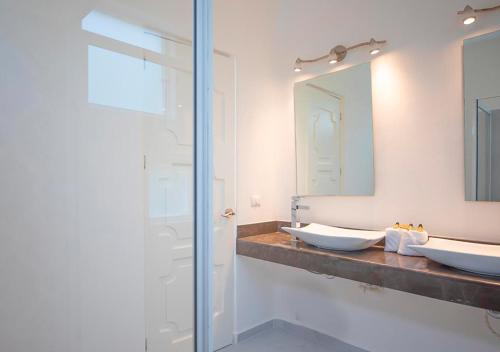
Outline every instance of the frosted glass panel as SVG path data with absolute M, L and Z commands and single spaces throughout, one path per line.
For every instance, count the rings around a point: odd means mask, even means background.
M 193 62 L 191 45 L 193 24 L 193 3 L 189 0 L 0 0 L 0 54 L 2 65 L 0 85 L 0 164 L 5 166 L 0 174 L 0 233 L 4 234 L 0 249 L 0 258 L 4 261 L 0 305 L 2 324 L 0 331 L 0 351 L 92 351 L 149 352 L 192 352 L 194 339 L 193 228 Z
M 162 66 L 148 61 L 93 46 L 88 46 L 88 99 L 90 103 L 150 113 L 161 114 L 165 113 L 166 84 L 164 70 Z

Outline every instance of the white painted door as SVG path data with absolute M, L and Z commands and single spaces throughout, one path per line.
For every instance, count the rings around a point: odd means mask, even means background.
M 147 196 L 146 209 L 145 251 L 146 331 L 148 352 L 193 352 L 193 305 L 194 301 L 193 260 L 193 128 L 192 74 L 189 67 L 168 67 L 165 71 L 167 118 L 145 118 L 144 126 L 146 165 L 145 171 Z M 227 218 L 221 216 L 226 208 L 234 208 L 234 75 L 232 59 L 217 55 L 214 57 L 215 73 L 214 118 L 214 274 L 214 348 L 218 349 L 232 343 L 233 317 L 233 264 L 235 220 L 231 217 Z
M 222 216 L 227 209 L 235 210 L 235 161 L 234 108 L 234 63 L 232 58 L 219 55 L 214 56 L 214 83 L 215 87 L 214 96 L 214 183 L 213 191 L 214 233 L 214 349 L 219 349 L 232 343 L 233 323 L 233 292 L 234 272 L 233 268 L 235 245 L 236 219 L 232 216 Z
M 308 164 L 309 182 L 308 187 L 310 194 L 328 194 L 333 195 L 340 194 L 341 190 L 341 99 L 333 93 L 328 93 L 327 91 L 310 86 L 309 112 L 308 125 L 308 139 L 309 147 Z

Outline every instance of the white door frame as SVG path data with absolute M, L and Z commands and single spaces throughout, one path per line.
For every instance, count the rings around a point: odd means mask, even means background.
M 213 352 L 213 344 L 212 284 L 213 252 L 212 186 L 213 178 L 213 136 L 212 131 L 213 97 L 213 5 L 212 0 L 194 0 L 194 12 L 194 103 L 195 121 L 194 125 L 195 145 L 194 149 L 195 171 L 195 190 L 194 194 L 195 214 L 194 220 L 195 232 L 194 240 L 195 297 L 194 338 L 195 352 Z

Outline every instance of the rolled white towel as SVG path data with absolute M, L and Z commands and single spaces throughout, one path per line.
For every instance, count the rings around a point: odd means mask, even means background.
M 401 238 L 401 234 L 400 230 L 402 229 L 392 227 L 388 227 L 385 231 L 386 233 L 385 240 L 385 244 L 384 251 L 391 252 L 397 252 L 399 248 Z
M 420 231 L 414 230 L 402 230 L 402 234 L 400 243 L 398 251 L 398 254 L 402 255 L 413 256 L 423 256 L 411 248 L 408 247 L 408 245 L 420 245 L 425 244 L 428 240 L 428 233 L 424 230 Z

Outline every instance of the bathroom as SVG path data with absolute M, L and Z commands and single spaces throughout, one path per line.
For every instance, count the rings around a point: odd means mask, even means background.
M 470 69 L 473 46 L 500 33 L 500 0 L 350 0 L 147 0 L 0 0 L 1 103 L 0 108 L 0 210 L 0 351 L 18 352 L 157 351 L 181 352 L 296 351 L 421 351 L 480 352 L 500 351 L 500 281 L 498 277 L 459 270 L 422 257 L 386 252 L 380 247 L 349 252 L 318 248 L 303 241 L 292 243 L 285 230 L 294 215 L 296 222 L 352 229 L 383 231 L 396 223 L 422 225 L 430 236 L 487 244 L 496 254 L 500 243 L 500 199 L 495 191 L 495 174 L 494 113 L 484 113 L 500 94 L 500 84 L 469 98 L 469 84 L 477 77 L 499 82 L 500 68 L 482 76 Z M 344 181 L 325 192 L 309 190 L 301 164 L 301 133 L 309 129 L 300 125 L 300 88 L 314 80 L 339 79 L 357 70 L 363 75 L 353 91 L 366 93 L 363 102 L 366 129 L 353 129 L 349 141 L 361 141 L 356 159 L 343 154 L 345 168 L 335 171 Z M 362 259 L 374 250 L 386 260 L 384 266 Z M 283 242 L 266 245 L 264 235 L 285 236 Z M 499 254 L 492 255 L 489 270 L 499 270 Z M 345 120 L 349 118 L 348 105 L 337 104 Z M 345 51 L 330 51 L 338 46 L 349 47 L 365 44 Z M 437 271 L 428 274 L 420 265 L 424 263 Z M 349 170 L 348 160 L 359 162 L 363 162 Z M 475 17 L 474 23 L 463 24 L 468 15 Z M 401 268 L 408 262 L 418 265 L 413 269 Z M 358 179 L 363 185 L 345 186 Z M 474 85 L 487 87 L 483 80 Z

